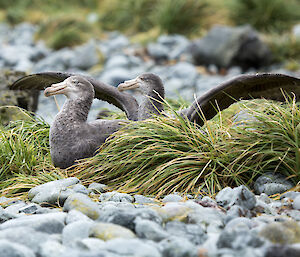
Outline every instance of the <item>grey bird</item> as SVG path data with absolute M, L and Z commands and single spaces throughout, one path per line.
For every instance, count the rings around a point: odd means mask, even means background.
M 77 160 L 88 157 L 93 156 L 98 148 L 102 145 L 109 136 L 126 124 L 129 120 L 95 120 L 87 123 L 87 117 L 95 95 L 93 85 L 83 77 L 77 76 L 71 76 L 62 82 L 54 84 L 50 87 L 46 88 L 44 92 L 45 96 L 48 97 L 53 95 L 64 94 L 67 98 L 61 110 L 56 116 L 52 125 L 50 128 L 50 152 L 53 164 L 58 167 L 62 168 L 66 168 L 72 165 Z
M 160 78 L 156 74 L 146 73 L 141 75 L 134 79 L 125 82 L 119 85 L 117 89 L 86 76 L 70 76 L 73 74 L 64 73 L 47 72 L 26 76 L 15 82 L 11 87 L 13 89 L 42 89 L 56 82 L 61 82 L 45 89 L 45 96 L 57 94 L 64 94 L 68 97 L 61 111 L 56 117 L 54 122 L 50 130 L 50 139 L 51 155 L 54 165 L 63 168 L 69 167 L 77 160 L 83 158 L 92 156 L 105 140 L 110 135 L 122 127 L 128 121 L 122 120 L 98 120 L 91 122 L 86 121 L 87 117 L 94 95 L 98 98 L 113 104 L 122 109 L 130 120 L 143 120 L 149 118 L 154 114 L 161 114 L 163 111 L 164 87 Z M 293 94 L 298 100 L 300 96 L 300 79 L 294 77 L 281 74 L 258 74 L 254 75 L 242 75 L 232 79 L 217 86 L 195 100 L 191 106 L 178 113 L 202 126 L 205 119 L 208 120 L 214 117 L 219 111 L 228 107 L 233 103 L 241 99 L 248 99 L 263 98 L 272 100 L 285 101 L 285 97 L 282 90 L 289 94 Z M 144 95 L 140 104 L 132 96 L 119 92 L 136 88 L 140 89 Z
M 180 115 L 202 126 L 205 120 L 209 120 L 215 116 L 218 112 L 227 108 L 236 101 L 263 98 L 268 100 L 285 101 L 286 99 L 284 93 L 295 96 L 298 101 L 300 98 L 300 79 L 298 78 L 282 74 L 262 73 L 264 74 L 241 75 L 218 85 L 199 97 L 187 108 L 179 112 Z M 139 105 L 138 115 L 139 119 L 146 116 L 150 113 L 162 113 L 163 109 L 163 105 L 161 103 L 164 96 L 164 89 L 160 79 L 157 75 L 151 74 L 143 74 L 134 79 L 126 81 L 119 85 L 118 89 L 121 91 L 138 88 L 147 95 L 151 96 L 151 98 L 144 98 L 146 102 Z

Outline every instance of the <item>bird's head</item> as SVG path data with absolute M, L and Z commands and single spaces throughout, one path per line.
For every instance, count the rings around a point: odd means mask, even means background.
M 145 73 L 140 75 L 134 79 L 125 81 L 118 86 L 118 91 L 123 91 L 131 89 L 140 89 L 141 92 L 145 94 L 150 94 L 154 91 L 160 94 L 161 97 L 164 97 L 164 88 L 161 80 L 160 77 L 154 74 L 150 73 Z
M 72 99 L 81 98 L 91 97 L 94 98 L 94 89 L 91 83 L 82 77 L 80 76 L 71 76 L 66 79 L 62 82 L 54 84 L 53 84 L 49 87 L 45 89 L 44 94 L 47 97 L 54 95 L 63 94 L 68 98 Z

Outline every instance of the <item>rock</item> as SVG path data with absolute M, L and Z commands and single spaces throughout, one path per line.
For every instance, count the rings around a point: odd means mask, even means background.
M 300 243 L 300 226 L 297 222 L 293 221 L 286 221 L 284 222 L 275 222 L 265 225 L 260 232 L 259 235 L 267 239 L 273 243 L 282 244 L 287 244 Z
M 29 227 L 34 229 L 37 231 L 44 232 L 50 234 L 57 233 L 61 233 L 64 227 L 66 215 L 66 213 L 58 212 L 53 212 L 55 213 L 40 214 L 36 214 L 28 216 L 24 216 L 9 220 L 5 222 L 0 225 L 0 230 L 3 229 L 13 228 L 18 227 Z
M 94 225 L 92 221 L 88 221 L 84 220 L 83 221 L 79 220 L 71 223 L 65 226 L 62 232 L 62 241 L 63 245 L 68 246 L 70 247 L 75 246 L 76 242 L 89 237 L 91 227 Z
M 76 210 L 81 212 L 90 218 L 95 220 L 96 219 L 100 216 L 100 209 L 97 203 L 93 201 L 86 195 L 80 193 L 77 193 L 70 195 L 65 202 L 63 208 L 64 211 Z
M 118 85 L 126 80 L 132 79 L 135 76 L 132 76 L 128 70 L 124 68 L 117 67 L 109 70 L 105 70 L 98 79 L 103 82 L 108 84 L 111 85 L 117 86 Z
M 0 241 L 5 240 L 25 246 L 32 250 L 33 252 L 38 253 L 39 249 L 39 245 L 48 240 L 50 236 L 51 235 L 42 232 L 36 231 L 32 228 L 28 227 L 11 227 L 13 228 L 9 228 L 1 230 L 0 231 Z M 2 255 L 2 250 L 1 253 Z
M 135 221 L 135 231 L 138 237 L 143 238 L 147 238 L 145 239 L 152 240 L 158 242 L 164 239 L 169 236 L 167 232 L 163 230 L 161 226 L 155 222 L 149 220 L 145 220 L 140 218 L 136 218 Z
M 160 44 L 154 43 L 149 43 L 147 47 L 147 51 L 150 56 L 158 62 L 167 60 L 168 59 L 168 55 L 169 49 L 165 46 Z
M 285 199 L 283 198 L 288 198 L 293 200 L 298 196 L 300 196 L 300 192 L 290 191 L 289 191 L 285 193 L 280 196 L 280 200 Z
M 96 251 L 100 251 L 103 250 L 104 244 L 105 246 L 105 241 L 101 240 L 97 238 L 85 238 L 77 242 L 77 246 L 83 249 L 84 250 Z
M 73 54 L 70 59 L 69 62 L 69 67 L 81 70 L 88 70 L 99 62 L 99 54 L 97 48 L 96 42 L 94 40 L 90 40 L 90 41 L 80 46 L 74 48 L 73 50 Z
M 13 214 L 18 214 L 20 209 L 26 206 L 27 205 L 26 203 L 22 201 L 19 201 L 15 203 L 10 205 L 9 206 L 5 208 L 5 212 Z
M 92 183 L 88 186 L 88 190 L 91 192 L 98 193 L 103 193 L 107 192 L 108 188 L 108 186 L 104 184 L 94 182 Z
M 290 189 L 294 186 L 293 183 L 287 180 L 286 177 L 279 173 L 274 173 L 268 172 L 258 177 L 254 184 L 254 188 L 256 193 L 258 194 L 265 193 L 268 195 L 279 194 L 284 192 Z
M 103 249 L 111 253 L 117 254 L 115 255 L 118 256 L 128 256 L 147 257 L 162 257 L 162 256 L 157 249 L 153 246 L 149 244 L 138 239 L 117 238 L 109 241 L 104 245 Z
M 66 221 L 66 224 L 68 224 L 78 221 L 92 221 L 92 219 L 91 219 L 87 216 L 81 212 L 75 209 L 71 210 L 67 213 Z
M 35 256 L 34 252 L 30 249 L 22 245 L 16 243 L 10 242 L 4 239 L 3 239 L 1 240 L 0 241 L 0 251 L 2 256 L 9 257 L 35 257 Z
M 201 226 L 197 224 L 187 224 L 177 221 L 171 221 L 166 223 L 165 228 L 168 233 L 173 236 L 186 238 L 191 242 L 196 245 L 200 245 L 202 244 L 206 241 L 207 237 L 207 236 Z
M 110 192 L 104 193 L 100 195 L 99 199 L 101 202 L 106 201 L 124 202 L 128 202 L 131 203 L 135 200 L 134 199 L 131 195 L 123 193 L 119 193 L 114 191 L 112 192 Z
M 186 238 L 180 237 L 171 237 L 164 240 L 159 243 L 159 246 L 164 257 L 196 257 L 198 256 L 197 252 L 197 248 L 188 240 Z
M 134 233 L 130 230 L 121 226 L 115 224 L 109 223 L 97 222 L 93 224 L 94 225 L 90 228 L 90 232 L 89 232 L 91 237 L 95 237 L 97 238 L 105 241 L 117 238 L 127 238 L 127 239 L 136 237 Z
M 9 86 L 16 80 L 26 75 L 27 74 L 23 72 L 4 70 L 0 74 L 0 106 L 17 106 L 32 112 L 35 112 L 37 108 L 39 92 L 36 92 L 14 91 L 9 90 Z M 9 121 L 13 120 L 22 119 L 24 118 L 24 114 L 23 114 L 15 108 L 1 108 L 0 119 L 1 124 L 6 125 Z
M 38 205 L 33 203 L 31 204 L 25 205 L 25 206 L 19 209 L 19 213 L 34 214 L 36 214 L 38 210 L 40 210 L 43 208 Z
M 71 49 L 67 48 L 63 48 L 50 54 L 36 63 L 33 68 L 32 71 L 35 73 L 47 71 L 60 70 L 67 70 L 71 67 L 71 61 L 73 57 L 74 59 L 74 53 Z
M 249 229 L 249 230 L 253 228 L 255 225 L 255 223 L 251 220 L 248 218 L 242 217 L 239 217 L 232 219 L 226 224 L 225 229 L 228 230 L 241 229 L 241 228 L 246 230 Z
M 167 202 L 166 205 L 160 208 L 154 208 L 158 213 L 160 215 L 164 222 L 176 220 L 181 221 L 187 221 L 188 217 L 189 214 L 193 211 L 190 207 L 183 203 L 173 202 Z
M 190 49 L 192 55 L 197 65 L 207 65 L 214 64 L 219 68 L 228 68 L 234 66 L 238 66 L 245 70 L 252 68 L 256 69 L 265 66 L 269 64 L 271 60 L 271 53 L 266 44 L 265 44 L 260 40 L 257 32 L 251 27 L 249 25 L 237 27 L 231 27 L 216 25 L 208 32 L 206 36 L 192 43 Z
M 156 202 L 154 198 L 146 197 L 142 195 L 134 195 L 134 203 L 139 204 L 151 204 L 151 203 L 155 204 Z
M 13 219 L 17 217 L 18 217 L 18 215 L 4 211 L 6 210 L 4 209 L 0 206 L 0 224 L 8 220 Z
M 52 257 L 61 256 L 66 253 L 70 254 L 67 256 L 74 256 L 72 252 L 72 249 L 69 249 L 64 246 L 58 242 L 57 241 L 49 240 L 45 242 L 43 242 L 40 246 L 39 255 L 37 256 L 42 257 Z
M 266 252 L 264 257 L 299 257 L 300 255 L 300 247 L 297 248 L 292 246 L 286 245 L 273 245 L 269 246 Z
M 162 202 L 166 203 L 169 202 L 178 202 L 183 201 L 183 199 L 180 195 L 176 194 L 168 194 L 170 195 L 166 195 L 162 200 Z
M 88 190 L 84 185 L 80 184 L 76 184 L 73 186 L 72 187 L 73 192 L 78 193 L 84 194 L 88 195 L 89 191 Z
M 161 219 L 157 213 L 153 210 L 148 208 L 137 208 L 139 209 L 132 208 L 128 209 L 128 208 L 124 209 L 118 208 L 111 208 L 107 209 L 103 209 L 101 210 L 101 214 L 98 220 L 102 222 L 107 222 L 120 225 L 121 226 L 125 227 L 133 231 L 135 231 L 135 220 L 139 217 L 145 220 L 149 220 L 154 222 L 158 224 L 161 224 Z
M 78 179 L 74 177 L 71 178 L 68 178 L 49 182 L 35 187 L 31 189 L 28 193 L 28 197 L 32 202 L 37 203 L 42 203 L 55 204 L 60 203 L 58 204 L 63 205 L 66 199 L 72 194 L 74 194 L 74 190 L 70 188 L 80 182 L 79 181 Z
M 121 34 L 115 31 L 116 32 L 112 32 L 108 33 L 108 39 L 105 41 L 103 41 L 99 42 L 98 46 L 100 50 L 105 56 L 109 56 L 113 53 L 120 51 L 124 48 L 129 45 L 130 42 L 129 42 L 128 38 Z
M 256 248 L 261 247 L 264 243 L 264 241 L 260 238 L 243 227 L 235 227 L 235 228 L 222 231 L 219 238 L 217 242 L 217 247 L 220 248 L 229 248 L 237 250 L 240 250 L 246 247 L 251 247 Z
M 297 210 L 300 210 L 300 195 L 299 195 L 294 199 L 293 204 L 293 208 Z
M 247 209 L 250 210 L 254 208 L 256 204 L 256 199 L 254 194 L 246 187 L 242 185 L 233 189 L 232 190 L 229 186 L 223 189 L 217 194 L 216 199 L 217 203 L 221 206 L 228 209 L 230 207 L 234 205 L 238 205 Z

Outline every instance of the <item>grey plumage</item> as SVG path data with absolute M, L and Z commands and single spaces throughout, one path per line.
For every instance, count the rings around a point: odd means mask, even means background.
M 52 160 L 54 165 L 61 168 L 66 168 L 74 164 L 75 160 L 93 156 L 98 148 L 104 143 L 108 136 L 109 136 L 126 124 L 127 120 L 96 120 L 91 122 L 87 122 L 88 113 L 94 98 L 94 89 L 91 83 L 82 77 L 76 76 L 72 76 L 61 82 L 53 85 L 45 90 L 45 96 L 49 96 L 57 94 L 64 94 L 67 98 L 61 110 L 56 116 L 54 121 L 50 129 L 50 151 Z

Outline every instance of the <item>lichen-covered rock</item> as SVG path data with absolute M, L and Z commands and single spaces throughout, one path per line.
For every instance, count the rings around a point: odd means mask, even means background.
M 95 223 L 94 223 L 90 230 L 90 235 L 91 237 L 95 237 L 97 238 L 105 241 L 117 238 L 125 238 L 127 239 L 136 237 L 134 233 L 130 230 L 121 226 L 114 224 L 110 223 L 106 223 L 99 222 Z
M 81 212 L 86 215 L 90 218 L 95 220 L 95 219 L 99 218 L 100 214 L 100 209 L 96 202 L 90 199 L 87 195 L 79 193 L 75 193 L 75 194 L 70 195 L 65 202 L 63 209 L 65 211 L 69 211 L 74 209 Z
M 3 106 L 17 106 L 32 112 L 34 112 L 37 110 L 39 91 L 23 91 L 19 90 L 17 91 L 13 91 L 9 90 L 9 86 L 15 81 L 20 78 L 26 75 L 26 72 L 22 72 L 5 70 L 0 72 L 0 124 L 7 124 L 11 120 L 15 120 L 25 118 L 25 115 L 16 108 L 7 108 L 9 107 L 4 108 Z

